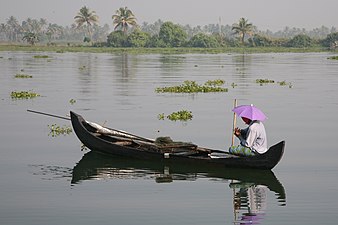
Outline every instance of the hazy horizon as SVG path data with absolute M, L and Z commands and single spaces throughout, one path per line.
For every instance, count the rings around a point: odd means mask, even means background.
M 293 1 L 289 0 L 280 1 L 252 0 L 237 1 L 221 0 L 214 0 L 198 2 L 197 1 L 181 0 L 162 1 L 154 0 L 134 1 L 130 0 L 102 0 L 98 1 L 90 0 L 74 0 L 70 1 L 62 0 L 57 1 L 43 0 L 31 0 L 27 1 L 13 0 L 0 0 L 1 4 L 0 11 L 0 23 L 6 23 L 8 18 L 12 16 L 16 17 L 20 23 L 28 18 L 36 19 L 45 18 L 50 23 L 55 23 L 64 26 L 71 25 L 74 21 L 74 17 L 79 11 L 81 7 L 86 6 L 97 13 L 100 19 L 99 25 L 107 24 L 112 28 L 112 15 L 121 7 L 127 7 L 135 14 L 138 24 L 142 25 L 142 22 L 153 23 L 159 19 L 163 21 L 169 21 L 183 25 L 189 24 L 191 26 L 214 24 L 231 25 L 238 22 L 239 18 L 243 17 L 247 19 L 260 30 L 266 30 L 277 31 L 289 27 L 305 28 L 309 30 L 323 26 L 330 28 L 333 27 L 338 27 L 337 13 L 338 5 L 338 1 L 334 0 L 316 0 L 312 1 L 304 0 L 297 0 Z

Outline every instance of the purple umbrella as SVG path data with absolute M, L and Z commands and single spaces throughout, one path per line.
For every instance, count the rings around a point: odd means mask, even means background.
M 263 112 L 259 109 L 255 107 L 251 104 L 252 105 L 243 105 L 235 107 L 232 111 L 236 113 L 239 117 L 245 117 L 251 120 L 256 120 L 263 121 L 267 118 Z

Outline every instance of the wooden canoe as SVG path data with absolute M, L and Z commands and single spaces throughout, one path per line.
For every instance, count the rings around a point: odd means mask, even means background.
M 154 140 L 141 137 L 122 131 L 99 126 L 99 125 L 85 120 L 82 116 L 71 111 L 70 113 L 73 130 L 81 142 L 92 151 L 113 155 L 127 157 L 137 158 L 145 160 L 153 160 L 180 163 L 209 164 L 222 167 L 247 168 L 270 170 L 276 166 L 281 159 L 284 153 L 285 141 L 282 141 L 270 147 L 266 153 L 250 157 L 237 156 L 224 151 L 205 148 L 188 143 L 177 145 L 163 145 L 158 143 Z

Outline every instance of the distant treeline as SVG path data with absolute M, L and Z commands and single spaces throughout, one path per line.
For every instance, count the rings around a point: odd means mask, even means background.
M 120 8 L 113 17 L 113 22 L 114 28 L 112 32 L 108 24 L 101 26 L 98 25 L 98 16 L 94 22 L 85 24 L 79 22 L 83 15 L 83 10 L 87 10 L 86 15 L 94 12 L 85 7 L 82 7 L 73 24 L 65 27 L 56 24 L 50 23 L 45 19 L 28 19 L 19 23 L 17 19 L 13 16 L 9 17 L 6 22 L 0 24 L 0 42 L 11 43 L 19 43 L 26 42 L 33 45 L 37 43 L 52 45 L 66 44 L 69 45 L 82 45 L 84 41 L 89 45 L 96 47 L 145 47 L 149 48 L 166 47 L 189 47 L 208 48 L 250 46 L 257 47 L 261 46 L 272 47 L 293 47 L 302 48 L 320 46 L 336 49 L 338 44 L 338 32 L 335 27 L 329 28 L 323 26 L 309 31 L 304 29 L 285 27 L 282 31 L 273 32 L 269 30 L 263 31 L 259 30 L 245 19 L 241 18 L 238 23 L 232 25 L 208 24 L 210 25 L 192 27 L 188 25 L 183 26 L 169 21 L 166 22 L 159 20 L 151 24 L 145 22 L 140 25 L 136 24 L 136 19 L 133 14 L 130 21 L 135 22 L 125 26 L 120 22 L 126 18 L 124 14 L 127 8 Z

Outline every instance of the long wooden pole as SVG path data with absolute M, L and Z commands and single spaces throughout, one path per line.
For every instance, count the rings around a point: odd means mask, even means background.
M 65 117 L 51 114 L 37 111 L 27 109 L 28 112 L 39 114 L 43 115 L 57 118 L 67 120 L 72 120 L 69 118 Z
M 234 111 L 233 118 L 233 124 L 232 135 L 232 139 L 231 146 L 235 145 L 234 144 L 235 134 L 234 136 L 234 131 L 236 127 L 236 115 Z M 237 99 L 234 99 L 234 108 L 237 107 Z

